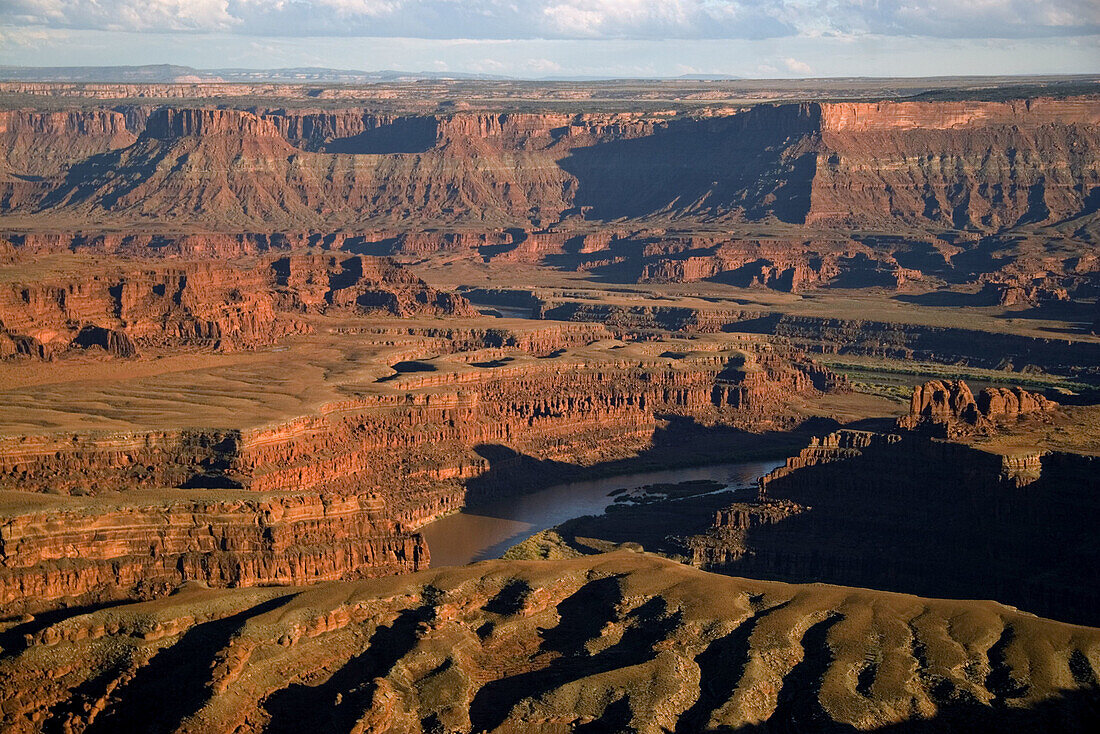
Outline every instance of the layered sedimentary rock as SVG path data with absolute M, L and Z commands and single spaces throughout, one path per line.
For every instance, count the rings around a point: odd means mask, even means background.
M 9 211 L 34 205 L 50 192 L 53 185 L 64 178 L 72 167 L 89 158 L 133 144 L 137 136 L 128 124 L 126 113 L 117 110 L 96 109 L 59 112 L 42 112 L 26 110 L 0 110 L 0 208 Z M 141 114 L 130 117 L 137 125 Z
M 761 480 L 758 501 L 737 504 L 719 513 L 712 533 L 695 541 L 695 561 L 705 567 L 737 574 L 794 581 L 826 581 L 940 596 L 992 598 L 1030 611 L 1084 624 L 1097 624 L 1097 549 L 1091 528 L 1097 511 L 1097 458 L 1057 452 L 996 455 L 960 444 L 917 436 L 842 431 L 814 441 L 807 449 Z
M 289 334 L 306 332 L 311 328 L 295 314 L 341 312 L 363 315 L 468 315 L 474 311 L 462 297 L 433 289 L 408 271 L 387 260 L 360 256 L 302 255 L 275 259 L 256 266 L 219 265 L 205 261 L 182 265 L 155 263 L 143 269 L 123 261 L 108 270 L 93 265 L 86 274 L 63 275 L 36 281 L 8 282 L 0 287 L 0 355 L 46 356 L 70 347 L 86 349 L 97 345 L 114 356 L 133 356 L 140 347 L 197 347 L 236 350 L 271 344 Z
M 1037 222 L 1063 218 L 1069 211 L 1094 210 L 1099 171 L 1095 163 L 1100 106 L 1095 99 L 1067 100 L 1034 99 L 1000 103 L 884 102 L 823 105 L 821 111 L 822 148 L 814 178 L 808 222 L 899 220 L 910 222 L 936 222 L 963 228 L 994 229 L 1026 221 Z
M 0 138 L 8 152 L 0 164 L 0 204 L 16 228 L 4 236 L 29 252 L 62 249 L 222 258 L 316 245 L 377 254 L 463 252 L 500 262 L 538 262 L 633 282 L 713 281 L 794 292 L 817 287 L 903 288 L 914 281 L 979 283 L 992 305 L 1043 304 L 1093 292 L 1095 216 L 1100 200 L 1100 104 L 1092 97 L 1004 102 L 909 102 L 767 105 L 709 115 L 621 113 L 383 114 L 361 108 L 301 109 L 120 106 L 51 112 L 13 109 L 0 113 Z M 748 226 L 743 234 L 717 235 L 714 224 Z M 1076 221 L 1072 235 L 1051 225 Z
M 57 507 L 28 508 L 5 514 L 0 530 L 0 604 L 10 611 L 36 611 L 63 595 L 71 603 L 84 604 L 120 598 L 162 595 L 193 579 L 214 586 L 248 586 L 270 584 L 301 584 L 324 580 L 405 573 L 428 566 L 428 552 L 422 538 L 389 517 L 381 497 L 367 495 L 347 496 L 307 494 L 225 498 L 209 491 L 201 499 L 174 496 L 189 494 L 182 492 L 118 502 Z
M 481 223 L 450 227 L 431 226 L 410 231 L 399 224 L 378 227 L 342 226 L 321 231 L 290 229 L 279 231 L 196 231 L 196 227 L 162 226 L 149 231 L 11 230 L 0 233 L 0 263 L 41 255 L 73 252 L 146 257 L 231 259 L 280 252 L 327 250 L 415 258 L 459 255 L 493 264 L 532 263 L 589 273 L 618 282 L 658 283 L 708 281 L 743 287 L 797 292 L 819 288 L 854 288 L 905 289 L 912 284 L 967 283 L 980 287 L 980 295 L 968 297 L 970 305 L 1041 306 L 1064 302 L 1078 296 L 1091 297 L 1093 277 L 1100 262 L 1092 253 L 1086 227 L 1072 240 L 1049 229 L 1034 235 L 1010 234 L 982 237 L 970 232 L 939 235 L 915 233 L 906 236 L 854 235 L 844 231 L 807 230 L 802 236 L 763 236 L 754 228 L 745 233 L 694 232 L 692 224 L 654 226 L 593 223 L 511 227 Z
M 10 144 L 2 198 L 13 211 L 104 215 L 119 222 L 153 214 L 162 220 L 253 224 L 295 221 L 300 225 L 414 217 L 422 221 L 551 222 L 575 215 L 602 221 L 655 216 L 700 220 L 761 219 L 843 225 L 901 222 L 993 231 L 1019 223 L 1057 221 L 1095 210 L 1100 174 L 1096 165 L 1100 114 L 1094 98 L 1005 102 L 761 105 L 735 114 L 697 118 L 634 113 L 381 115 L 360 110 L 254 110 L 126 107 L 57 113 L 56 118 L 25 110 L 6 111 L 2 129 Z M 80 162 L 68 151 L 69 167 L 59 165 L 50 142 L 88 127 L 95 142 Z
M 659 415 L 679 414 L 710 423 L 726 420 L 748 425 L 782 422 L 788 398 L 836 388 L 842 381 L 815 363 L 717 353 L 682 357 L 523 361 L 461 372 L 427 371 L 398 372 L 385 380 L 396 392 L 325 405 L 319 415 L 302 417 L 280 425 L 245 430 L 205 429 L 163 432 L 9 437 L 3 440 L 0 476 L 5 487 L 27 491 L 91 489 L 115 486 L 174 486 L 213 481 L 260 490 L 281 490 L 370 486 L 385 479 L 398 485 L 411 469 L 401 455 L 407 451 L 420 457 L 415 460 L 444 463 L 472 447 L 504 442 L 519 450 L 539 450 L 544 458 L 575 455 L 583 432 L 604 433 L 614 442 L 636 434 L 643 442 L 653 430 Z M 454 466 L 451 472 L 476 471 L 485 461 L 470 456 L 471 467 Z M 435 456 L 418 456 L 426 446 L 434 446 Z
M 460 507 L 467 501 L 538 485 L 599 462 L 628 459 L 650 448 L 659 426 L 674 416 L 689 423 L 718 424 L 756 430 L 785 428 L 797 422 L 789 403 L 844 385 L 834 374 L 808 361 L 793 362 L 775 355 L 725 351 L 664 355 L 655 347 L 612 345 L 603 354 L 589 346 L 576 355 L 526 356 L 513 347 L 401 363 L 380 382 L 385 392 L 324 405 L 318 414 L 257 428 L 14 436 L 0 439 L 0 485 L 33 509 L 3 515 L 0 588 L 9 607 L 32 591 L 35 601 L 47 606 L 64 598 L 157 593 L 180 579 L 242 585 L 348 577 L 409 570 L 424 562 L 427 555 L 407 531 Z M 303 503 L 318 510 L 281 536 L 262 522 L 246 531 L 234 526 L 279 511 L 280 503 Z M 221 490 L 240 499 L 192 507 L 178 498 L 198 488 Z M 384 506 L 367 505 L 349 520 L 345 506 L 369 498 L 384 500 Z M 145 492 L 161 492 L 162 500 L 145 508 L 134 504 Z M 69 555 L 59 560 L 41 549 L 64 548 Z
M 750 727 L 769 730 L 871 729 L 916 726 L 942 731 L 1087 732 L 1095 724 L 1100 632 L 1045 620 L 991 602 L 939 600 L 834 586 L 798 586 L 713 575 L 650 556 L 621 552 L 566 562 L 493 562 L 390 579 L 298 589 L 185 590 L 167 599 L 57 618 L 25 621 L 3 633 L 4 659 L 0 664 L 3 728 L 12 731 L 292 732 L 318 728 L 339 731 L 664 731 L 691 732 Z

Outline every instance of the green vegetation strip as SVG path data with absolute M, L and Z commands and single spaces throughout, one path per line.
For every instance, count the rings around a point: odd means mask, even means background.
M 847 376 L 861 376 L 865 379 L 876 374 L 885 375 L 903 375 L 947 379 L 961 379 L 1045 389 L 1050 388 L 1088 393 L 1097 391 L 1097 386 L 1068 380 L 1060 376 L 1020 372 L 1013 372 L 975 368 L 964 368 L 948 365 L 915 362 L 897 363 L 878 362 L 874 363 L 858 363 L 818 358 L 819 361 L 830 368 Z

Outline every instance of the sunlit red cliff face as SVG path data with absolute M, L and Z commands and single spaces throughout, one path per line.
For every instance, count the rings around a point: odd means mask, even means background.
M 315 246 L 412 257 L 451 252 L 501 263 L 535 263 L 596 274 L 623 282 L 657 283 L 705 280 L 792 292 L 821 287 L 900 289 L 925 277 L 980 284 L 989 303 L 1037 305 L 1070 297 L 1095 273 L 1095 221 L 1100 202 L 1100 103 L 1090 97 L 999 102 L 862 102 L 765 105 L 701 116 L 670 113 L 520 113 L 382 114 L 349 107 L 331 110 L 120 105 L 58 112 L 0 111 L 0 198 L 10 230 L 2 236 L 24 252 L 80 251 L 190 257 L 236 257 Z
M 306 314 L 343 313 L 361 315 L 471 315 L 473 310 L 463 297 L 438 291 L 389 260 L 360 256 L 295 255 L 271 259 L 253 267 L 203 262 L 175 264 L 121 262 L 100 270 L 89 264 L 83 273 L 0 285 L 0 358 L 23 356 L 49 358 L 68 350 L 98 347 L 116 356 L 133 357 L 141 347 L 195 347 L 230 351 L 270 345 L 291 334 L 308 332 L 313 328 L 300 317 Z
M 842 379 L 813 363 L 793 357 L 731 353 L 639 357 L 637 353 L 587 351 L 583 357 L 557 356 L 568 347 L 611 335 L 603 330 L 580 326 L 497 351 L 505 360 L 470 371 L 457 353 L 449 371 L 432 367 L 385 377 L 386 393 L 324 405 L 319 412 L 279 424 L 247 429 L 194 428 L 183 430 L 112 432 L 61 432 L 0 438 L 0 492 L 7 521 L 0 530 L 0 606 L 37 609 L 61 603 L 158 594 L 187 579 L 234 586 L 361 577 L 413 570 L 426 566 L 430 552 L 413 529 L 471 501 L 515 492 L 517 487 L 573 476 L 585 466 L 651 452 L 656 459 L 675 461 L 677 448 L 655 449 L 655 436 L 669 420 L 758 431 L 791 427 L 799 421 L 790 404 L 845 386 Z M 483 332 L 466 337 L 500 344 L 502 333 Z M 540 357 L 519 360 L 525 349 Z
M 1097 154 L 1100 107 L 1096 100 L 1033 100 L 999 103 L 927 102 L 821 105 L 821 142 L 807 216 L 809 222 L 862 222 L 898 220 L 910 223 L 933 223 L 990 231 L 1020 223 L 1055 221 L 1094 211 L 1100 203 Z
M 256 110 L 121 107 L 60 113 L 0 112 L 0 134 L 6 146 L 2 200 L 11 211 L 33 215 L 78 213 L 121 224 L 135 224 L 145 215 L 180 224 L 201 222 L 253 229 L 292 222 L 298 226 L 406 219 L 447 223 L 548 224 L 573 215 L 595 221 L 654 217 L 693 221 L 770 219 L 794 223 L 862 225 L 897 222 L 992 231 L 1023 222 L 1054 222 L 1096 210 L 1100 114 L 1093 99 L 1035 100 L 1015 102 L 844 103 L 759 106 L 731 115 L 696 118 L 640 114 L 454 114 L 442 116 L 386 116 L 360 111 Z

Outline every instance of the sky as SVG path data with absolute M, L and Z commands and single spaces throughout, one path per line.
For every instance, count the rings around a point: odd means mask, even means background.
M 204 68 L 267 68 L 317 66 L 341 69 L 476 72 L 526 78 L 582 76 L 641 77 L 717 74 L 749 78 L 1100 73 L 1100 0 L 0 0 L 0 64 L 36 66 L 178 64 Z

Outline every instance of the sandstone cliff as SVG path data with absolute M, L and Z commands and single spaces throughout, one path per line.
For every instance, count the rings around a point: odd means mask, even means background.
M 224 493 L 207 492 L 202 499 L 189 499 L 184 491 L 126 501 L 35 507 L 5 513 L 0 530 L 0 605 L 11 611 L 34 611 L 51 606 L 60 597 L 77 604 L 162 595 L 193 579 L 214 586 L 242 586 L 309 583 L 324 580 L 405 573 L 428 566 L 428 550 L 420 536 L 409 532 L 387 514 L 384 501 L 378 496 L 290 495 L 224 498 Z
M 1061 100 L 1035 99 L 1000 103 L 953 102 L 844 103 L 821 106 L 821 150 L 811 195 L 809 222 L 903 221 L 913 223 L 931 222 L 962 229 L 994 230 L 1020 223 L 1057 220 L 1096 208 L 1090 192 L 1100 183 L 1096 152 L 1100 107 L 1095 99 Z
M 633 114 L 475 114 L 386 116 L 360 110 L 147 108 L 93 109 L 47 115 L 29 110 L 9 111 L 0 123 L 9 151 L 3 170 L 5 209 L 19 213 L 105 218 L 122 224 L 152 215 L 163 221 L 258 227 L 340 225 L 364 220 L 482 222 L 524 226 L 575 216 L 601 221 L 663 217 L 699 222 L 749 219 L 847 226 L 897 223 L 992 232 L 1024 223 L 1056 222 L 1095 211 L 1100 118 L 1094 98 L 1001 102 L 762 105 L 730 115 L 696 118 Z M 70 138 L 81 139 L 76 148 L 63 145 Z
M 197 262 L 182 265 L 155 263 L 144 269 L 125 261 L 101 271 L 91 266 L 85 273 L 0 285 L 0 357 L 20 355 L 46 357 L 69 348 L 100 347 L 113 356 L 132 356 L 142 347 L 197 347 L 235 351 L 270 344 L 289 334 L 307 332 L 311 327 L 295 315 L 301 313 L 345 312 L 360 315 L 469 315 L 474 311 L 462 297 L 437 291 L 406 270 L 387 260 L 356 256 L 297 256 L 266 261 L 254 267 Z

